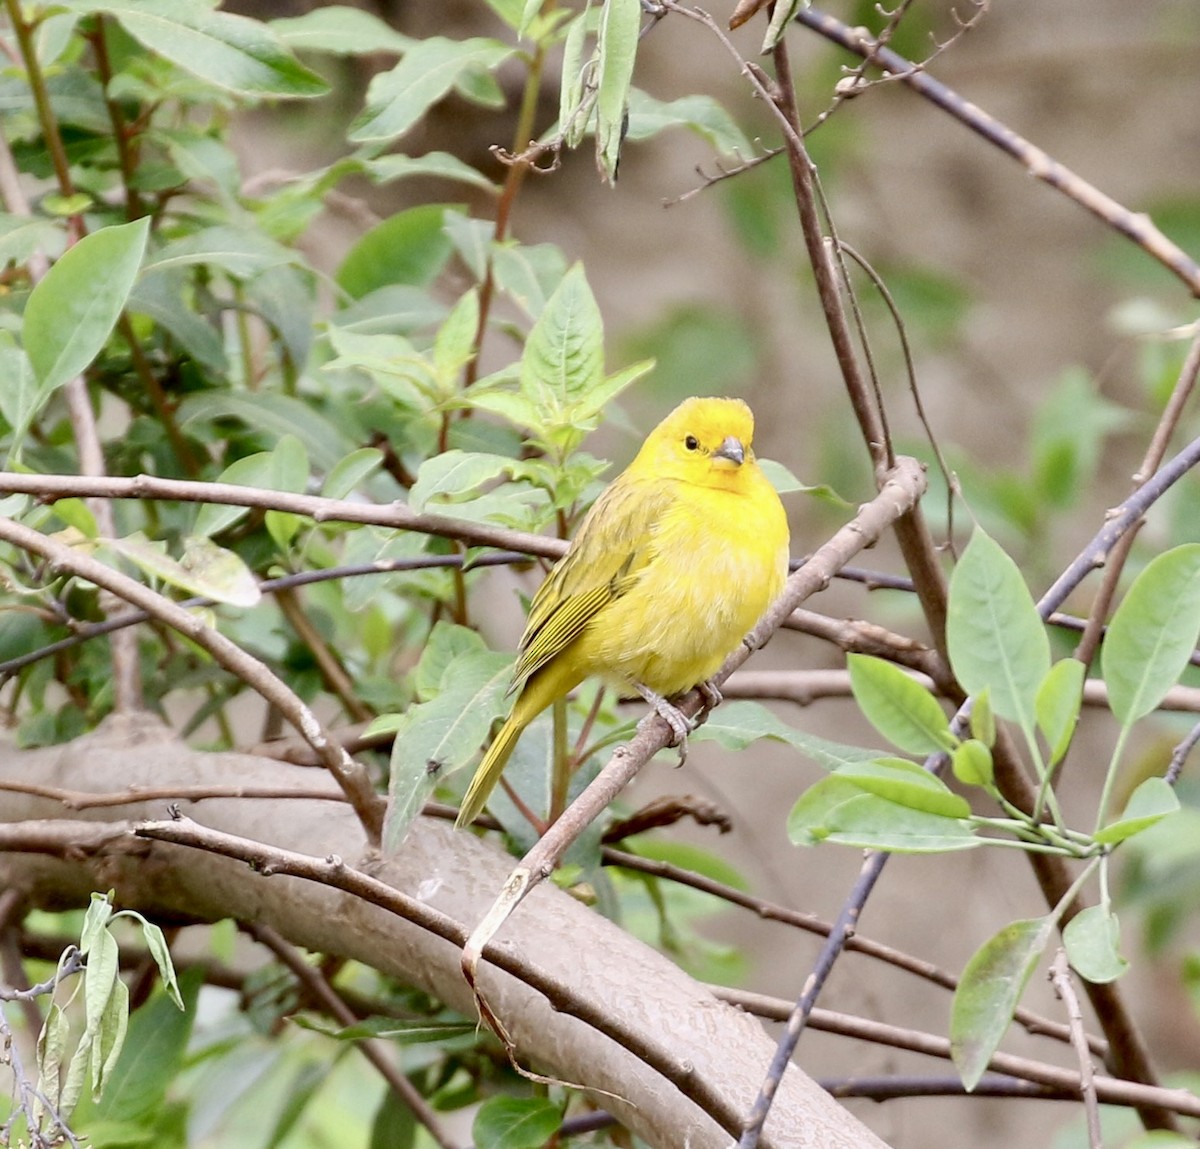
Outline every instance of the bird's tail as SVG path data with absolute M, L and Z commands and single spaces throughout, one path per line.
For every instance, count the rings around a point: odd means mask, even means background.
M 496 785 L 528 721 L 517 706 L 507 718 L 486 752 L 463 798 L 454 827 L 460 828 L 471 823 L 482 810 Z

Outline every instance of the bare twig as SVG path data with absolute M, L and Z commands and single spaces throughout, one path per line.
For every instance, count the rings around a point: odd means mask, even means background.
M 1079 999 L 1074 988 L 1065 949 L 1059 946 L 1051 967 L 1051 979 L 1056 992 L 1062 1002 L 1066 1013 L 1079 1066 L 1079 1091 L 1084 1103 L 1090 1149 L 1103 1149 L 1098 1094 L 1090 1050 L 1087 1045 Z

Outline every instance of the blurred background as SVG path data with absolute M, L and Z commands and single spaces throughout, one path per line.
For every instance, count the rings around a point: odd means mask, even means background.
M 1195 305 L 1179 281 L 1092 216 L 899 84 L 881 83 L 846 103 L 809 140 L 838 233 L 881 273 L 903 314 L 928 419 L 974 513 L 1016 557 L 1038 595 L 1125 495 L 1187 345 L 1169 332 L 1195 320 Z M 586 145 L 553 173 L 526 179 L 511 227 L 522 243 L 551 242 L 585 265 L 605 319 L 612 367 L 653 355 L 659 368 L 622 399 L 621 410 L 588 448 L 623 463 L 646 427 L 687 394 L 741 394 L 757 410 L 759 454 L 782 462 L 806 483 L 828 483 L 853 505 L 871 496 L 871 478 L 815 298 L 782 159 L 708 187 L 718 168 L 708 143 L 679 129 L 626 148 L 615 188 L 602 184 Z M 932 74 L 1133 211 L 1147 211 L 1186 251 L 1200 255 L 1200 7 L 1192 0 L 995 0 L 973 27 L 929 66 Z M 680 827 L 680 837 L 731 857 L 760 895 L 833 918 L 861 863 L 853 850 L 797 850 L 786 841 L 782 814 L 819 772 L 793 750 L 762 744 L 738 756 L 698 743 L 682 773 L 665 757 L 645 771 L 631 800 L 687 791 L 716 800 L 734 819 L 730 838 Z M 1004 922 L 1045 912 L 1024 858 L 980 851 L 948 858 L 893 858 L 860 926 L 862 931 L 954 971 Z M 1127 986 L 1164 1072 L 1200 1069 L 1200 1026 L 1180 968 L 1200 941 L 1195 919 L 1164 908 L 1132 872 L 1122 907 L 1126 950 L 1139 957 Z M 912 1148 L 1086 1145 L 1077 1108 L 1045 1102 L 934 1099 L 848 1104 L 892 1145 Z M 697 23 L 670 16 L 644 38 L 634 82 L 663 101 L 702 91 L 718 98 L 751 136 L 773 144 L 772 122 L 717 39 Z M 337 91 L 320 103 L 246 115 L 237 135 L 249 178 L 334 157 L 371 74 L 359 60 L 322 62 Z M 692 960 L 700 973 L 792 999 L 807 975 L 820 941 L 736 911 L 705 920 Z M 822 1006 L 945 1034 L 949 995 L 852 954 L 840 962 Z M 492 146 L 511 148 L 522 69 L 511 68 L 508 108 L 489 113 L 449 98 L 404 139 L 412 154 L 445 149 L 499 179 Z M 413 179 L 387 188 L 347 187 L 306 240 L 316 264 L 332 271 L 370 220 L 447 193 Z M 857 282 L 893 431 L 901 447 L 929 461 L 893 325 L 865 277 Z M 947 1065 L 808 1032 L 797 1060 L 819 1079 L 909 1071 L 950 1074 Z M 384 0 L 366 6 L 411 36 L 499 34 L 500 26 L 482 0 Z M 805 122 L 825 112 L 847 56 L 796 26 L 788 33 Z M 922 625 L 905 595 L 839 583 L 808 606 L 836 616 L 866 617 L 920 637 Z M 1089 809 L 1116 726 L 1093 710 L 1068 764 L 1067 809 Z M 1194 479 L 1157 510 L 1142 538 L 1147 551 L 1200 538 Z M 786 721 L 837 741 L 872 743 L 846 700 L 779 708 Z M 919 60 L 956 31 L 949 5 L 922 2 L 906 16 L 895 48 Z M 794 553 L 801 556 L 849 515 L 846 510 L 791 494 Z M 751 666 L 841 668 L 840 652 L 785 632 Z M 1140 771 L 1158 770 L 1187 722 L 1143 735 L 1131 756 Z M 497 578 L 500 626 L 492 641 L 513 644 L 521 627 L 510 585 Z M 1070 1064 L 1060 1047 L 1013 1033 L 1007 1049 Z M 754 60 L 766 26 L 762 15 L 732 37 L 743 56 Z M 314 8 L 315 4 L 227 4 L 260 19 Z M 557 115 L 557 76 L 549 70 L 537 123 L 548 130 Z M 881 22 L 869 5 L 840 3 L 829 9 L 849 24 Z M 1026 1001 L 1054 1017 L 1062 1010 L 1038 976 Z M 944 533 L 945 497 L 936 478 L 926 513 Z M 882 545 L 864 564 L 899 572 L 892 548 Z M 495 338 L 487 350 L 498 367 L 514 350 Z M 959 505 L 956 541 L 964 541 L 970 518 Z M 487 217 L 491 202 L 481 197 L 471 211 Z M 963 21 L 977 13 L 960 0 Z

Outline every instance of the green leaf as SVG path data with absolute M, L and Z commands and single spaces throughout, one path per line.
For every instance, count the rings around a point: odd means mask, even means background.
M 540 1149 L 557 1131 L 561 1125 L 561 1113 L 559 1107 L 546 1098 L 519 1098 L 503 1096 L 489 1098 L 480 1108 L 472 1125 L 472 1136 L 476 1149 Z
M 411 177 L 439 178 L 467 184 L 489 192 L 497 192 L 497 185 L 476 169 L 449 153 L 443 152 L 429 152 L 419 156 L 392 154 L 362 161 L 363 172 L 376 183 L 383 184 Z
M 122 1053 L 108 1076 L 108 1086 L 94 1109 L 95 1118 L 116 1122 L 141 1123 L 164 1104 L 169 1085 L 178 1077 L 196 1014 L 196 1003 L 204 975 L 201 969 L 190 969 L 178 981 L 184 1008 L 182 1012 L 167 993 L 157 993 L 131 1016 Z
M 517 464 L 513 459 L 503 456 L 453 449 L 434 456 L 422 463 L 418 471 L 416 481 L 410 491 L 408 502 L 411 509 L 419 513 L 426 509 L 432 499 L 441 503 L 452 503 L 469 499 L 483 487 L 505 474 L 510 474 Z
M 26 434 L 43 401 L 41 390 L 38 386 L 27 356 L 8 331 L 0 331 L 0 376 L 5 382 L 0 388 L 0 415 L 9 425 L 9 456 L 6 468 L 11 469 L 12 464 L 20 458 L 20 449 Z
M 104 12 L 116 18 L 127 33 L 146 48 L 193 75 L 224 90 L 244 95 L 289 98 L 323 96 L 329 89 L 327 84 L 293 57 L 263 22 L 216 10 L 204 0 L 65 0 L 65 6 L 76 12 Z
M 235 279 L 247 279 L 272 267 L 297 262 L 297 254 L 276 242 L 259 230 L 231 225 L 218 225 L 189 234 L 170 242 L 147 257 L 144 266 L 146 273 L 164 271 L 172 268 L 203 265 L 223 271 Z
M 344 429 L 315 409 L 313 404 L 291 395 L 265 391 L 251 392 L 213 391 L 191 395 L 180 404 L 179 417 L 182 426 L 231 418 L 237 419 L 265 437 L 278 439 L 285 435 L 294 435 L 303 444 L 312 463 L 318 470 L 326 471 L 356 445 Z
M 542 429 L 568 421 L 568 404 L 577 396 L 597 386 L 603 376 L 604 361 L 602 316 L 586 280 L 582 265 L 576 263 L 565 275 L 549 300 L 527 339 L 521 362 L 521 392 L 537 404 Z
M 515 49 L 498 41 L 485 38 L 471 38 L 460 41 L 434 36 L 414 44 L 393 69 L 376 75 L 369 85 L 364 110 L 351 126 L 349 138 L 356 142 L 380 142 L 393 140 L 407 132 L 430 107 L 456 88 L 469 99 L 473 91 L 469 84 L 472 73 L 493 71 L 514 54 Z
M 629 118 L 626 138 L 631 141 L 642 141 L 670 128 L 684 127 L 701 136 L 717 151 L 723 155 L 748 157 L 753 154 L 753 146 L 736 122 L 716 100 L 706 95 L 690 95 L 668 102 L 660 101 L 633 87 L 629 93 Z
M 64 1118 L 70 1118 L 72 1106 L 63 1105 L 63 1067 L 70 1035 L 70 1027 L 65 1011 L 52 999 L 37 1041 L 36 1050 L 39 1089 Z
M 982 844 L 966 821 L 900 805 L 874 794 L 860 792 L 858 796 L 842 803 L 830 812 L 825 823 L 825 842 L 858 848 L 910 854 L 939 853 L 974 848 Z
M 119 978 L 119 955 L 117 943 L 107 929 L 102 929 L 95 935 L 87 952 L 88 961 L 84 975 L 84 992 L 86 1031 L 93 1039 L 100 1030 L 103 1017 L 114 989 L 114 984 Z
M 1106 906 L 1095 905 L 1084 908 L 1069 921 L 1063 930 L 1063 941 L 1070 964 L 1082 978 L 1094 984 L 1103 984 L 1116 980 L 1128 969 L 1129 964 L 1119 953 L 1120 934 L 1117 916 Z
M 97 1030 L 93 1037 L 89 1054 L 92 1083 L 92 1099 L 99 1100 L 124 1045 L 129 1019 L 129 992 L 124 982 L 119 977 L 115 979 Z
M 1017 723 L 1029 736 L 1033 735 L 1036 694 L 1050 667 L 1049 639 L 1016 563 L 978 526 L 951 576 L 947 624 L 947 644 L 955 676 L 971 696 L 988 689 L 993 707 L 997 715 Z
M 1103 828 L 1094 835 L 1094 841 L 1104 844 L 1116 844 L 1146 829 L 1180 810 L 1180 804 L 1174 790 L 1162 777 L 1149 777 L 1136 787 L 1120 817 Z
M 970 807 L 966 800 L 954 793 L 938 778 L 917 764 L 905 759 L 885 757 L 871 761 L 851 763 L 839 768 L 837 775 L 864 790 L 897 805 L 945 818 L 960 819 L 970 817 Z
M 325 1035 L 339 1041 L 357 1041 L 367 1038 L 378 1038 L 396 1041 L 401 1044 L 417 1044 L 427 1042 L 438 1042 L 472 1033 L 476 1028 L 475 1024 L 467 1022 L 432 1023 L 425 1021 L 404 1021 L 389 1017 L 374 1016 L 347 1027 L 340 1027 L 323 1017 L 298 1014 L 289 1019 L 298 1027 Z
M 1187 544 L 1157 555 L 1137 577 L 1110 621 L 1101 651 L 1101 666 L 1108 689 L 1110 710 L 1127 727 L 1154 710 L 1181 676 L 1200 635 L 1200 544 Z
M 625 129 L 630 88 L 636 57 L 640 27 L 641 9 L 640 0 L 607 0 L 602 10 L 598 38 L 599 76 L 596 137 L 597 165 L 602 175 L 610 182 L 615 181 L 621 145 Z
M 427 701 L 436 696 L 440 688 L 447 669 L 459 656 L 473 653 L 484 654 L 488 649 L 481 635 L 471 628 L 440 619 L 434 626 L 426 641 L 417 665 L 413 673 L 413 685 L 418 701 Z
M 789 726 L 761 703 L 748 700 L 733 700 L 724 703 L 714 710 L 690 738 L 700 741 L 713 740 L 730 750 L 742 750 L 756 741 L 764 738 L 787 743 L 795 747 L 826 769 L 834 769 L 847 762 L 874 760 L 880 756 L 878 751 L 834 743 Z
M 436 334 L 433 349 L 434 368 L 444 394 L 453 394 L 457 387 L 462 369 L 474 358 L 476 351 L 476 339 L 479 329 L 480 312 L 478 291 L 472 288 L 460 298 Z
M 1062 759 L 1070 745 L 1082 705 L 1083 689 L 1086 676 L 1086 666 L 1077 659 L 1065 658 L 1053 665 L 1038 689 L 1035 700 L 1035 711 L 1038 728 L 1049 749 L 1049 766 L 1053 767 Z
M 779 0 L 774 9 L 760 52 L 764 55 L 772 51 L 783 36 L 792 19 L 801 7 L 808 8 L 810 0 Z
M 296 17 L 274 19 L 269 22 L 269 28 L 288 48 L 298 51 L 311 51 L 342 55 L 371 55 L 388 52 L 400 55 L 415 43 L 410 37 L 404 36 L 378 17 L 364 10 L 343 5 L 330 5 L 318 8 Z
M 440 204 L 427 204 L 396 213 L 364 234 L 349 250 L 336 274 L 337 283 L 353 298 L 359 299 L 382 287 L 398 284 L 425 286 L 437 276 L 452 252 L 452 242 L 444 229 L 448 208 Z
M 814 784 L 798 799 L 789 816 L 787 827 L 790 839 L 797 845 L 815 845 L 825 841 L 870 848 L 918 853 L 968 849 L 982 844 L 967 822 L 904 807 L 867 792 L 854 780 L 839 772 Z
M 972 736 L 989 748 L 994 745 L 996 735 L 995 716 L 991 704 L 989 691 L 985 690 L 974 697 L 969 717 L 969 723 Z
M 585 0 L 584 9 L 573 19 L 565 37 L 561 70 L 558 129 L 562 133 L 566 146 L 571 149 L 578 146 L 590 117 L 590 105 L 585 111 L 584 100 L 589 91 L 588 80 L 595 57 L 585 65 L 584 56 L 592 0 Z M 530 8 L 540 12 L 541 3 L 531 0 Z
M 547 300 L 560 283 L 567 270 L 566 260 L 560 248 L 552 244 L 525 245 L 510 241 L 492 245 L 492 270 L 497 287 L 515 301 L 530 318 L 536 319 L 541 313 Z
M 24 345 L 40 387 L 40 401 L 85 369 L 103 348 L 125 305 L 145 251 L 150 219 L 144 218 L 133 223 L 108 227 L 92 233 L 67 250 L 31 292 L 25 308 L 23 333 Z
M 256 579 L 245 563 L 236 553 L 217 546 L 205 538 L 195 537 L 189 540 L 181 560 L 177 561 L 167 554 L 165 543 L 149 540 L 139 531 L 125 538 L 106 540 L 106 546 L 124 557 L 152 576 L 193 595 L 209 598 L 216 602 L 247 608 L 257 605 L 262 597 Z
M 975 739 L 969 739 L 960 743 L 951 753 L 951 766 L 956 779 L 965 784 L 991 789 L 994 784 L 994 769 L 991 751 L 986 744 Z
M 902 751 L 916 755 L 928 755 L 953 749 L 958 740 L 950 730 L 948 720 L 933 695 L 897 666 L 879 658 L 851 653 L 847 658 L 852 691 L 863 714 L 879 733 Z
M 512 659 L 507 655 L 487 651 L 462 654 L 451 663 L 443 677 L 446 687 L 430 701 L 409 706 L 398 727 L 392 753 L 389 800 L 383 835 L 384 849 L 390 852 L 399 846 L 412 819 L 419 813 L 428 795 L 442 779 L 474 758 L 503 706 L 504 695 L 511 677 Z
M 228 466 L 218 478 L 218 482 L 229 485 L 246 486 L 269 489 L 273 467 L 271 451 L 264 451 L 243 457 Z M 206 538 L 218 534 L 239 521 L 249 513 L 249 507 L 214 503 L 202 505 L 192 529 L 193 536 Z
M 109 895 L 93 892 L 85 916 L 81 932 L 80 951 L 86 955 L 100 941 L 114 912 Z
M 954 995 L 950 1029 L 952 1057 L 967 1090 L 972 1091 L 980 1080 L 1005 1033 L 1026 986 L 1054 931 L 1056 919 L 1051 915 L 1039 919 L 1021 920 L 1009 924 L 982 945 L 967 963 Z
M 363 481 L 380 467 L 383 459 L 383 452 L 377 448 L 363 447 L 352 452 L 338 462 L 329 472 L 322 487 L 322 495 L 327 498 L 343 500 L 360 485 Z
M 148 949 L 158 968 L 164 990 L 180 1011 L 184 1010 L 185 1006 L 169 950 L 162 929 L 157 925 L 145 919 L 137 913 L 141 923 L 143 935 Z

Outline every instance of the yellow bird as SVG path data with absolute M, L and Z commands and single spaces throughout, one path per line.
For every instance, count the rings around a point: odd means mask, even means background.
M 605 489 L 584 519 L 567 551 L 535 593 L 509 690 L 518 694 L 513 709 L 488 749 L 465 794 L 455 826 L 467 825 L 481 812 L 527 724 L 593 674 L 640 692 L 670 724 L 678 742 L 684 740 L 691 725 L 667 700 L 700 685 L 702 689 L 782 589 L 787 574 L 789 538 L 787 520 L 778 495 L 757 464 L 752 448 L 753 414 L 738 399 L 694 398 L 684 401 L 653 430 L 628 468 Z M 708 701 L 719 701 L 719 693 L 707 686 Z

